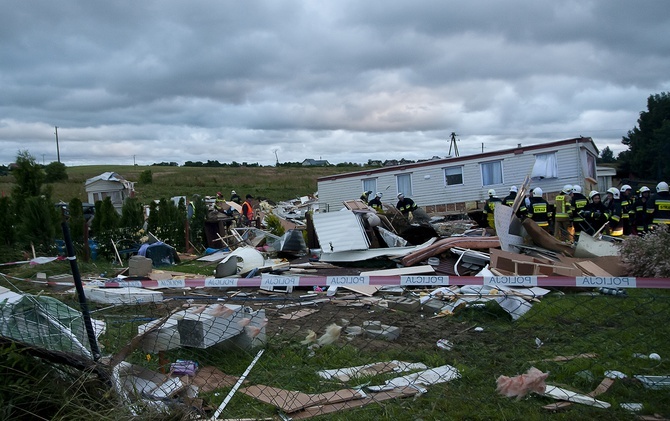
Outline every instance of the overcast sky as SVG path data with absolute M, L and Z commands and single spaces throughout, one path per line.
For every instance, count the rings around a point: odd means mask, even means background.
M 19 150 L 28 150 L 41 164 L 57 160 L 54 126 L 58 126 L 61 162 L 69 166 L 92 164 L 142 164 L 212 160 L 270 164 L 314 158 L 336 163 L 405 158 L 415 160 L 448 155 L 450 133 L 457 132 L 459 154 L 463 155 L 583 136 L 592 137 L 601 150 L 608 145 L 616 154 L 625 149 L 620 140 L 635 125 L 649 95 L 670 90 L 670 0 L 594 1 L 516 0 L 446 1 L 346 0 L 328 1 L 270 0 L 265 1 L 191 0 L 94 1 L 0 0 L 0 164 L 13 162 Z

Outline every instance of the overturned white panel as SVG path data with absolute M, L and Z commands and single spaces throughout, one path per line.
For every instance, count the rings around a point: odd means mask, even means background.
M 116 288 L 106 288 L 88 287 L 84 289 L 86 297 L 91 301 L 100 303 L 111 304 L 138 304 L 154 302 L 161 302 L 163 299 L 163 293 L 159 291 L 155 291 L 139 288 L 132 287 Z
M 354 212 L 343 210 L 344 211 L 314 214 L 313 220 L 314 226 L 322 251 L 326 253 L 330 253 L 355 250 L 367 250 L 369 246 L 368 238 L 358 217 Z

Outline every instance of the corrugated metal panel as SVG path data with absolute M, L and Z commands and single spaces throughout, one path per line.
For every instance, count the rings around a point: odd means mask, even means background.
M 357 215 L 350 211 L 340 211 L 336 212 L 331 212 L 314 214 L 313 221 L 315 230 L 318 237 L 321 248 L 325 252 L 336 252 L 354 250 L 365 250 L 369 248 L 369 242 L 366 234 Z

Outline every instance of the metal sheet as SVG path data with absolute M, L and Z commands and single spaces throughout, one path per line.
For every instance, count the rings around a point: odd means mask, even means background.
M 313 223 L 323 252 L 331 253 L 356 250 L 367 250 L 370 244 L 360 220 L 357 215 L 350 211 L 340 211 L 336 212 L 331 212 L 314 214 Z

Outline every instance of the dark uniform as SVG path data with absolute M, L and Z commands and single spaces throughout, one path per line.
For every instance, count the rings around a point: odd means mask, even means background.
M 383 208 L 381 200 L 381 196 L 382 195 L 378 194 L 373 199 L 368 202 L 368 205 L 378 212 L 383 212 Z
M 670 194 L 668 190 L 668 183 L 662 182 L 657 185 L 657 193 L 650 201 L 649 207 L 652 211 L 652 223 L 656 225 L 670 225 Z
M 635 219 L 635 205 L 634 207 L 635 198 L 630 196 L 630 192 L 632 192 L 631 186 L 625 185 L 622 188 L 620 198 L 621 196 L 621 201 L 622 215 L 621 215 L 623 230 L 623 235 L 627 236 L 633 232 L 633 228 Z
M 230 201 L 235 203 L 240 204 L 242 203 L 241 197 L 233 190 L 231 193 L 231 197 Z
M 649 227 L 652 221 L 653 208 L 649 213 L 649 208 L 651 203 L 650 198 L 650 190 L 644 185 L 640 190 L 640 195 L 636 199 L 634 203 L 635 211 L 634 226 L 635 224 L 635 232 L 639 235 L 643 235 L 649 231 Z
M 412 199 L 404 197 L 404 195 L 398 195 L 399 200 L 396 207 L 401 213 L 407 217 L 409 213 L 417 209 L 418 207 Z
M 609 223 L 610 235 L 615 237 L 619 237 L 623 235 L 622 207 L 618 189 L 614 188 L 609 188 L 608 192 L 612 197 L 608 200 L 606 205 L 608 210 L 609 216 Z
M 362 201 L 366 204 L 368 204 L 369 199 L 369 195 L 372 194 L 372 191 L 364 191 L 360 197 L 361 202 Z
M 581 214 L 584 218 L 585 222 L 587 223 L 584 230 L 587 234 L 593 235 L 605 224 L 609 221 L 610 217 L 607 207 L 601 202 L 599 192 L 590 192 L 591 201 L 584 208 L 581 212 Z
M 574 192 L 572 196 L 571 203 L 573 219 L 573 224 L 575 235 L 575 242 L 579 241 L 579 236 L 582 230 L 586 231 L 586 226 L 584 218 L 581 214 L 581 211 L 587 206 L 588 202 L 587 198 L 583 194 L 578 192 Z
M 551 213 L 549 209 L 549 205 L 547 201 L 540 196 L 535 195 L 529 199 L 531 204 L 528 208 L 528 216 L 547 232 L 549 231 L 549 222 L 551 217 Z
M 517 196 L 517 190 L 511 190 L 509 194 L 502 201 L 506 206 L 513 207 L 515 201 Z M 525 203 L 525 201 L 521 201 L 519 208 L 517 210 L 516 215 L 519 219 L 525 217 L 527 210 Z

